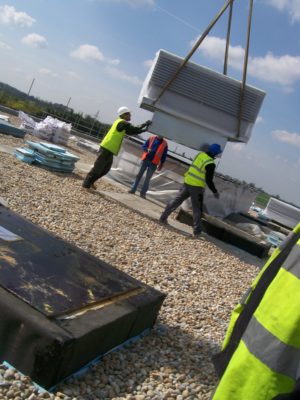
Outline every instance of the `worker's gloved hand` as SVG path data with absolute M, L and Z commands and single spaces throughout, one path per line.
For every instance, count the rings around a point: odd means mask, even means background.
M 220 197 L 220 195 L 217 191 L 215 194 L 214 192 L 214 197 L 217 199 L 221 198 Z

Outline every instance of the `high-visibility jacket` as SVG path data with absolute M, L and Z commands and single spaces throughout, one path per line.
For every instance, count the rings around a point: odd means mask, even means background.
M 294 392 L 300 383 L 300 222 L 280 247 L 276 249 L 254 281 L 244 300 L 237 306 L 233 312 L 221 353 L 215 357 L 214 361 L 217 372 L 221 378 L 212 400 L 272 400 L 281 394 Z M 289 394 L 287 398 L 297 398 Z
M 192 186 L 197 186 L 205 188 L 206 184 L 205 175 L 206 175 L 206 171 L 205 169 L 208 164 L 214 164 L 214 159 L 204 152 L 200 152 L 195 158 L 187 171 L 184 176 L 184 183 L 185 183 Z
M 166 146 L 167 148 L 167 144 L 166 140 L 163 139 L 159 145 L 152 160 L 151 161 L 154 165 L 158 165 L 159 164 L 164 153 Z M 151 136 L 149 139 L 149 145 L 148 149 L 150 149 L 151 151 L 154 142 L 156 138 L 155 136 Z M 148 152 L 146 151 L 144 152 L 143 153 L 141 159 L 144 160 L 147 158 Z
M 125 135 L 125 130 L 121 131 L 122 132 L 117 131 L 117 126 L 120 122 L 125 121 L 119 117 L 112 125 L 108 132 L 105 136 L 100 144 L 100 146 L 108 150 L 114 154 L 114 155 L 118 155 L 121 145 Z

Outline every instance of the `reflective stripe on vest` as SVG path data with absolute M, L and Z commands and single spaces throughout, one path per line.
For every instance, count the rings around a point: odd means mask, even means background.
M 277 395 L 293 391 L 296 382 L 300 377 L 300 225 L 299 223 L 281 250 L 277 248 L 264 269 L 267 273 L 269 268 L 277 267 L 276 260 L 283 259 L 275 276 L 267 286 L 257 307 L 252 315 L 239 342 L 227 365 L 212 400 L 271 400 Z M 245 317 L 242 305 L 238 305 L 241 309 L 239 318 L 235 317 L 235 326 Z M 245 313 L 256 288 L 252 286 L 252 291 L 246 301 Z M 232 343 L 229 336 L 223 353 Z M 255 286 L 259 287 L 259 283 L 263 276 L 260 272 L 260 280 L 255 279 Z M 290 251 L 285 255 L 286 250 Z
M 161 143 L 159 145 L 157 149 L 153 159 L 151 161 L 154 165 L 158 165 L 159 164 L 164 152 L 166 147 L 167 147 L 167 142 L 163 139 Z M 155 136 L 151 136 L 149 139 L 149 145 L 148 149 L 152 149 L 152 147 L 156 137 Z M 141 159 L 144 160 L 145 160 L 148 154 L 148 153 L 146 150 L 142 155 Z
M 100 146 L 108 150 L 114 154 L 114 155 L 118 155 L 121 145 L 125 135 L 125 129 L 121 132 L 117 131 L 117 125 L 124 120 L 120 118 L 114 122 L 106 135 L 100 144 Z
M 189 185 L 202 187 L 205 188 L 206 184 L 205 176 L 206 174 L 205 167 L 209 164 L 214 164 L 214 160 L 210 156 L 203 152 L 200 152 L 196 157 L 191 165 L 185 175 L 184 182 Z

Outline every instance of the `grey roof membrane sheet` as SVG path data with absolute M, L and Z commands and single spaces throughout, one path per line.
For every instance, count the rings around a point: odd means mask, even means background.
M 183 59 L 161 49 L 157 54 L 153 64 L 144 82 L 139 98 L 139 106 L 152 112 L 157 110 L 182 119 L 208 128 L 230 139 L 235 139 L 238 131 L 238 122 L 241 109 L 242 117 L 238 141 L 248 141 L 251 131 L 259 112 L 266 92 L 246 84 L 242 109 L 240 105 L 241 93 L 241 82 L 212 70 L 189 61 L 159 100 L 154 104 L 163 87 L 175 74 Z
M 237 185 L 235 182 L 225 181 L 216 175 L 214 181 L 220 193 L 220 199 L 216 199 L 209 189 L 205 190 L 204 203 L 208 213 L 212 216 L 223 218 L 233 213 L 247 212 L 249 209 L 257 194 L 245 188 L 241 185 Z M 183 177 L 188 168 L 188 164 L 168 156 L 162 170 L 155 172 L 151 178 L 149 190 L 147 194 L 148 197 L 160 202 L 166 204 L 175 197 L 182 185 L 183 181 Z M 122 148 L 118 156 L 114 158 L 113 166 L 107 175 L 116 181 L 126 185 L 131 186 L 139 170 L 141 161 L 142 150 L 142 143 L 136 143 L 134 139 L 126 139 L 123 142 Z M 191 211 L 191 202 L 188 200 L 183 203 L 181 207 L 186 211 Z M 138 187 L 137 194 L 140 192 L 145 178 L 145 174 L 142 178 Z

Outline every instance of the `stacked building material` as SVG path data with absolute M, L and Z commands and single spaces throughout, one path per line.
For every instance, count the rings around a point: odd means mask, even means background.
M 22 122 L 20 127 L 28 133 L 33 135 L 43 140 L 63 145 L 67 145 L 68 141 L 70 137 L 71 128 L 71 124 L 65 122 L 52 117 L 48 115 L 43 121 L 37 122 L 32 118 L 24 112 L 20 111 L 19 116 Z
M 78 161 L 79 157 L 67 151 L 62 147 L 53 144 L 41 142 L 40 143 L 28 141 L 26 142 L 30 148 L 17 148 L 15 151 L 15 156 L 19 159 L 27 163 L 31 163 L 35 162 L 49 169 L 60 172 L 72 172 L 75 166 L 76 161 Z
M 26 163 L 31 164 L 35 161 L 35 157 L 34 150 L 27 148 L 16 148 L 14 152 L 14 154 L 17 158 Z
M 0 133 L 4 134 L 11 135 L 18 138 L 24 138 L 26 132 L 22 129 L 17 128 L 9 122 L 2 119 L 0 119 Z

